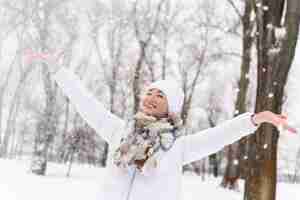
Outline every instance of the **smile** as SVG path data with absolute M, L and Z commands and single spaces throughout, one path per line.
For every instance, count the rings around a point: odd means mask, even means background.
M 158 107 L 154 104 L 148 103 L 145 103 L 144 106 L 150 109 L 155 109 Z

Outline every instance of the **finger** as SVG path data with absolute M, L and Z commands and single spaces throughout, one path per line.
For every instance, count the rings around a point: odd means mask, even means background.
M 283 116 L 284 117 L 278 116 L 280 117 L 276 117 L 278 118 L 274 121 L 277 121 L 277 124 L 282 124 L 283 126 L 287 125 L 287 118 Z
M 288 126 L 287 125 L 287 130 L 292 133 L 295 134 L 297 134 L 297 130 L 295 128 Z
M 277 127 L 279 131 L 280 132 L 286 130 L 290 132 L 290 133 L 297 134 L 298 130 L 297 132 L 297 129 L 294 128 L 285 122 L 281 123 L 277 126 Z
M 283 119 L 287 119 L 287 116 L 282 114 L 278 116 Z
M 283 119 L 279 117 L 274 117 L 272 120 L 273 125 L 278 126 L 283 126 L 287 123 L 286 120 Z

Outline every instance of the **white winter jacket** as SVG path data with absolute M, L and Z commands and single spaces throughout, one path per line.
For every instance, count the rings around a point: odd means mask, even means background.
M 141 174 L 137 171 L 133 170 L 128 172 L 124 172 L 113 164 L 112 159 L 112 155 L 118 146 L 121 138 L 124 134 L 126 123 L 121 119 L 111 113 L 98 101 L 93 96 L 82 84 L 78 77 L 70 70 L 63 68 L 54 75 L 54 79 L 80 115 L 100 136 L 108 142 L 109 146 L 109 150 L 105 181 L 101 188 L 99 200 L 178 200 L 182 199 L 181 193 L 182 179 L 182 167 L 183 165 L 203 158 L 222 149 L 226 145 L 230 144 L 249 134 L 254 133 L 258 127 L 251 122 L 250 117 L 252 113 L 248 112 L 226 121 L 215 127 L 204 130 L 192 135 L 183 136 L 177 139 L 171 149 L 165 153 L 155 170 L 150 171 L 147 175 Z

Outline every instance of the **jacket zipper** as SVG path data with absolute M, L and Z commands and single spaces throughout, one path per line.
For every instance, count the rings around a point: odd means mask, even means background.
M 134 168 L 133 176 L 132 177 L 130 182 L 130 186 L 127 194 L 126 200 L 129 200 L 132 189 L 132 188 L 136 174 L 136 168 Z

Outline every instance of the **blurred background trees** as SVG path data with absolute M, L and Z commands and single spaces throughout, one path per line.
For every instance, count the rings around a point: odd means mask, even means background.
M 299 72 L 292 68 L 296 47 L 299 28 L 299 4 L 297 0 L 270 2 L 259 0 L 195 1 L 147 0 L 141 1 L 101 0 L 91 0 L 84 2 L 69 0 L 31 0 L 15 1 L 2 0 L 0 10 L 0 65 L 0 157 L 5 158 L 32 159 L 31 171 L 40 175 L 47 174 L 47 161 L 65 163 L 69 176 L 73 163 L 86 163 L 104 167 L 109 146 L 83 121 L 57 87 L 50 75 L 47 66 L 41 67 L 40 64 L 27 62 L 26 57 L 33 52 L 49 54 L 61 54 L 62 65 L 75 71 L 82 81 L 105 106 L 113 113 L 128 121 L 137 109 L 143 88 L 153 81 L 170 77 L 177 79 L 185 94 L 182 118 L 186 127 L 185 134 L 193 134 L 203 129 L 216 126 L 223 121 L 247 111 L 271 110 L 276 113 L 287 112 L 296 127 L 300 127 L 300 122 L 296 115 L 298 97 L 293 91 L 299 90 L 298 82 L 295 78 Z M 245 199 L 272 199 L 277 178 L 293 181 L 299 181 L 299 148 L 294 149 L 293 160 L 289 159 L 285 151 L 278 147 L 278 135 L 269 133 L 277 131 L 273 128 L 264 124 L 258 131 L 264 133 L 251 137 L 247 137 L 200 161 L 184 166 L 184 172 L 193 171 L 205 178 L 208 174 L 222 178 L 221 186 L 238 189 L 237 180 L 246 179 L 246 188 Z M 295 166 L 286 173 L 286 165 Z

